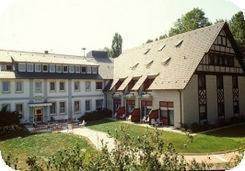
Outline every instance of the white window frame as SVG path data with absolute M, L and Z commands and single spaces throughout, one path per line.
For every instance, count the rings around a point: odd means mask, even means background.
M 92 110 L 92 100 L 85 100 L 85 111 L 88 112 Z M 87 109 L 86 102 L 89 102 L 89 109 Z
M 98 67 L 91 67 L 92 73 L 93 74 L 98 74 Z
M 42 72 L 48 72 L 49 70 L 49 65 L 47 64 L 42 64 Z M 44 70 L 44 66 L 47 66 L 47 70 Z
M 50 73 L 54 73 L 56 70 L 56 65 L 54 64 L 50 64 L 49 67 L 49 71 Z
M 2 93 L 6 94 L 11 92 L 11 85 L 10 81 L 2 81 Z M 8 90 L 6 90 L 8 91 L 4 90 L 4 83 L 7 83 L 8 87 Z
M 90 65 L 88 68 L 87 66 L 87 73 L 90 74 L 92 73 L 92 69 Z
M 34 70 L 33 64 L 31 63 L 27 63 L 27 72 L 33 72 Z
M 74 81 L 74 90 L 75 92 L 79 92 L 80 90 L 80 81 Z M 78 84 L 78 89 L 75 89 L 76 85 L 77 82 Z
M 87 67 L 85 66 L 81 66 L 81 73 L 86 74 L 87 72 Z M 85 68 L 85 72 L 82 71 L 82 68 Z
M 56 82 L 55 81 L 51 81 L 50 83 L 49 81 L 49 91 L 51 92 L 55 92 L 56 90 Z M 51 90 L 51 84 L 54 83 L 54 90 Z
M 42 81 L 35 81 L 35 93 L 42 93 Z M 40 90 L 38 89 L 37 88 L 37 84 L 40 84 Z
M 56 65 L 56 73 L 62 73 L 63 69 L 63 66 L 61 65 Z
M 23 85 L 23 81 L 16 81 L 15 84 L 15 92 L 18 93 L 23 93 L 24 88 Z M 18 86 L 19 83 L 21 86 L 21 90 L 17 90 Z
M 23 115 L 24 111 L 24 104 L 22 103 L 16 103 L 15 106 L 15 111 L 18 112 L 19 112 L 19 114 Z M 17 105 L 21 105 L 22 107 L 22 111 L 21 112 L 17 111 Z
M 79 100 L 75 100 L 74 103 L 74 113 L 80 113 L 81 109 L 81 102 Z M 76 109 L 76 102 L 78 102 L 78 109 Z
M 69 69 L 68 65 L 63 65 L 63 73 L 68 73 L 69 71 Z M 65 72 L 65 68 L 66 66 L 67 70 Z
M 77 65 L 75 67 L 75 73 L 80 73 L 80 67 L 81 66 Z
M 51 102 L 51 104 L 52 104 L 49 108 L 49 114 L 52 115 L 56 115 L 57 113 L 57 102 Z M 54 105 L 55 109 L 54 107 L 55 112 L 53 113 L 51 110 L 52 105 L 53 106 L 54 103 Z
M 66 102 L 64 101 L 60 101 L 59 104 L 59 114 L 65 114 L 66 112 Z M 64 110 L 62 112 L 61 109 L 61 103 L 64 103 Z
M 35 72 L 41 72 L 42 68 L 41 64 L 35 64 Z
M 21 72 L 26 72 L 26 63 L 18 63 L 18 71 Z
M 86 92 L 90 92 L 91 90 L 91 82 L 90 81 L 86 81 L 85 84 L 85 90 Z M 87 88 L 87 85 L 89 85 L 89 88 Z
M 59 91 L 64 92 L 66 89 L 65 81 L 60 81 L 59 84 Z M 65 84 L 64 85 L 64 89 L 62 91 L 61 88 L 61 83 Z
M 74 73 L 75 72 L 75 68 L 74 65 L 70 65 L 69 68 L 69 73 Z

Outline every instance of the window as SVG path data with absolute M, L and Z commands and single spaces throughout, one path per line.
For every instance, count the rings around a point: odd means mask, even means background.
M 96 90 L 100 90 L 104 87 L 103 86 L 102 82 L 96 82 Z
M 217 79 L 216 77 L 217 83 L 217 99 L 218 115 L 219 119 L 223 119 L 225 115 L 224 104 L 224 91 L 223 87 L 224 89 L 223 82 L 223 76 L 221 75 L 217 75 Z
M 75 71 L 76 73 L 80 73 L 80 66 L 75 66 Z
M 2 92 L 5 93 L 10 93 L 10 82 L 8 81 L 3 81 L 2 84 Z
M 50 82 L 49 86 L 50 84 L 50 91 L 55 91 L 56 88 L 54 87 L 56 87 L 55 82 Z
M 239 115 L 240 111 L 239 102 L 239 92 L 238 77 L 236 76 L 232 76 L 232 84 L 233 100 L 233 111 L 234 115 Z
M 87 67 L 87 73 L 90 74 L 91 74 L 92 70 L 91 71 L 91 67 Z
M 42 71 L 44 72 L 48 72 L 48 65 L 47 64 L 43 64 L 42 67 Z
M 16 92 L 23 92 L 23 82 L 21 81 L 17 81 L 16 83 L 16 87 L 15 88 Z
M 41 72 L 41 64 L 35 64 L 35 72 Z
M 86 73 L 87 71 L 86 67 L 81 67 L 81 71 L 82 73 Z
M 98 72 L 98 68 L 96 67 L 92 67 L 92 74 L 97 74 Z
M 205 75 L 198 75 L 198 94 L 199 110 L 199 121 L 202 121 L 207 119 L 207 100 L 206 83 L 206 79 Z
M 199 89 L 206 89 L 206 80 L 205 75 L 199 75 L 198 78 L 198 85 Z
M 80 101 L 74 101 L 74 111 L 75 113 L 79 113 L 80 111 Z
M 85 109 L 86 111 L 90 111 L 91 109 L 91 100 L 86 100 L 85 103 Z
M 42 82 L 40 81 L 36 81 L 35 84 L 35 92 L 37 93 L 41 93 L 42 91 Z
M 61 65 L 56 65 L 56 71 L 57 73 L 61 73 L 63 69 Z
M 68 66 L 63 66 L 63 71 L 64 73 L 68 73 Z
M 219 76 L 221 75 L 217 76 L 217 89 L 223 89 L 223 76 Z
M 54 71 L 55 73 L 55 65 L 54 64 L 50 64 L 49 69 L 49 71 L 53 73 Z
M 52 102 L 50 108 L 50 113 L 51 115 L 55 115 L 56 113 L 56 102 Z
M 21 72 L 25 72 L 26 70 L 26 64 L 24 63 L 19 63 L 18 66 L 18 71 Z
M 70 66 L 69 67 L 69 71 L 70 73 L 74 73 L 74 66 L 72 65 Z
M 91 91 L 91 82 L 87 81 L 86 83 L 85 81 L 85 90 L 87 91 Z
M 60 110 L 60 114 L 64 114 L 65 112 L 65 102 L 60 102 L 59 104 Z
M 59 85 L 59 90 L 61 91 L 65 91 L 65 83 L 64 82 L 60 82 Z
M 33 72 L 33 64 L 27 64 L 27 72 Z
M 74 91 L 80 91 L 80 82 L 79 81 L 75 81 L 74 84 Z
M 19 113 L 19 114 L 23 114 L 23 104 L 16 104 L 15 109 L 15 111 Z
M 96 110 L 102 110 L 103 108 L 103 99 L 100 99 L 96 100 Z
M 2 110 L 9 112 L 10 112 L 11 108 L 10 104 L 2 104 Z

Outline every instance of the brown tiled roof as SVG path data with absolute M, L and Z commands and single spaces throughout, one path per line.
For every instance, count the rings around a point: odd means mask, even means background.
M 127 50 L 114 60 L 114 79 L 129 77 L 133 77 L 136 75 L 142 75 L 142 78 L 146 76 L 156 74 L 154 73 L 159 73 L 159 74 L 149 88 L 150 89 L 184 89 L 187 84 L 195 71 L 198 65 L 203 57 L 209 50 L 222 28 L 224 27 L 225 23 L 223 22 L 217 24 L 181 34 L 161 40 L 146 44 L 142 46 Z

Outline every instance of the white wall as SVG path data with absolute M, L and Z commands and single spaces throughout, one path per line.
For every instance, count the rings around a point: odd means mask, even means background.
M 225 76 L 223 77 L 224 85 L 224 97 L 225 113 L 225 119 L 228 119 L 234 116 L 233 111 L 233 100 L 232 85 L 232 76 Z

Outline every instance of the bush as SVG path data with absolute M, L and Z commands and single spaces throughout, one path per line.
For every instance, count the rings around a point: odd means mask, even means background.
M 1 111 L 0 112 L 0 127 L 15 125 L 19 125 L 20 121 L 20 117 L 19 113 L 15 112 Z
M 77 119 L 80 121 L 84 120 L 87 121 L 92 121 L 101 120 L 105 118 L 113 116 L 112 115 L 112 111 L 108 109 L 101 109 L 103 110 L 98 110 L 90 112 L 86 112 L 84 115 Z
M 195 122 L 191 124 L 191 128 L 189 128 L 193 131 L 191 132 L 198 132 L 200 129 L 200 125 L 197 123 Z

